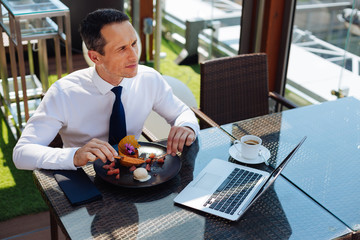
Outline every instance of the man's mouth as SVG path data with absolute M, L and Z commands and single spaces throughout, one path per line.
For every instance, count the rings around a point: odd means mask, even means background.
M 138 64 L 136 63 L 128 65 L 127 64 L 126 68 L 136 68 Z

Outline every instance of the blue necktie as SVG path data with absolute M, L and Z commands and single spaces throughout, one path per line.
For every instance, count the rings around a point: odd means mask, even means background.
M 125 137 L 127 133 L 126 129 L 125 114 L 123 105 L 121 101 L 121 97 L 122 87 L 118 86 L 111 89 L 115 94 L 116 98 L 113 107 L 112 113 L 110 118 L 109 137 L 109 142 L 112 146 L 119 143 L 121 139 Z

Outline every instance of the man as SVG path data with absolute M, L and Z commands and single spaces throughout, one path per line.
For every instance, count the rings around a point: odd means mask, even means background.
M 122 86 L 121 100 L 125 111 L 126 134 L 139 138 L 146 118 L 153 109 L 166 119 L 172 126 L 168 138 L 167 153 L 174 155 L 179 151 L 183 150 L 184 145 L 190 146 L 195 139 L 199 129 L 195 116 L 188 107 L 172 94 L 171 89 L 158 72 L 149 67 L 138 65 L 138 54 L 136 33 L 129 21 L 128 15 L 113 9 L 101 9 L 89 14 L 82 22 L 80 28 L 81 35 L 88 49 L 88 56 L 94 62 L 95 66 L 72 73 L 54 83 L 49 89 L 37 110 L 29 120 L 13 152 L 13 161 L 18 169 L 75 169 L 97 159 L 113 161 L 118 152 L 108 143 L 109 131 L 109 121 L 116 95 L 110 90 L 116 86 Z M 47 145 L 53 140 L 57 133 L 61 135 L 65 148 L 51 148 Z

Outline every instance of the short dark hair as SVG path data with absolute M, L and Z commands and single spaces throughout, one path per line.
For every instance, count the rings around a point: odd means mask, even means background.
M 124 13 L 118 10 L 114 9 L 99 9 L 95 11 L 88 14 L 82 21 L 80 25 L 79 31 L 82 38 L 88 50 L 94 50 L 98 52 L 104 56 L 104 47 L 106 43 L 101 33 L 101 29 L 102 29 L 104 25 L 113 23 L 117 22 L 120 23 L 125 21 L 129 21 L 129 17 Z

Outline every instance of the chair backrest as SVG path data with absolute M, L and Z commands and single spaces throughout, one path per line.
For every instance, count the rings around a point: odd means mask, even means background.
M 200 64 L 201 71 L 200 102 L 200 110 L 220 125 L 253 117 L 264 115 L 269 113 L 268 84 L 268 73 L 267 56 L 263 53 L 257 53 L 255 54 L 246 54 L 229 57 L 220 58 L 206 61 Z M 202 123 L 201 128 L 205 127 Z

